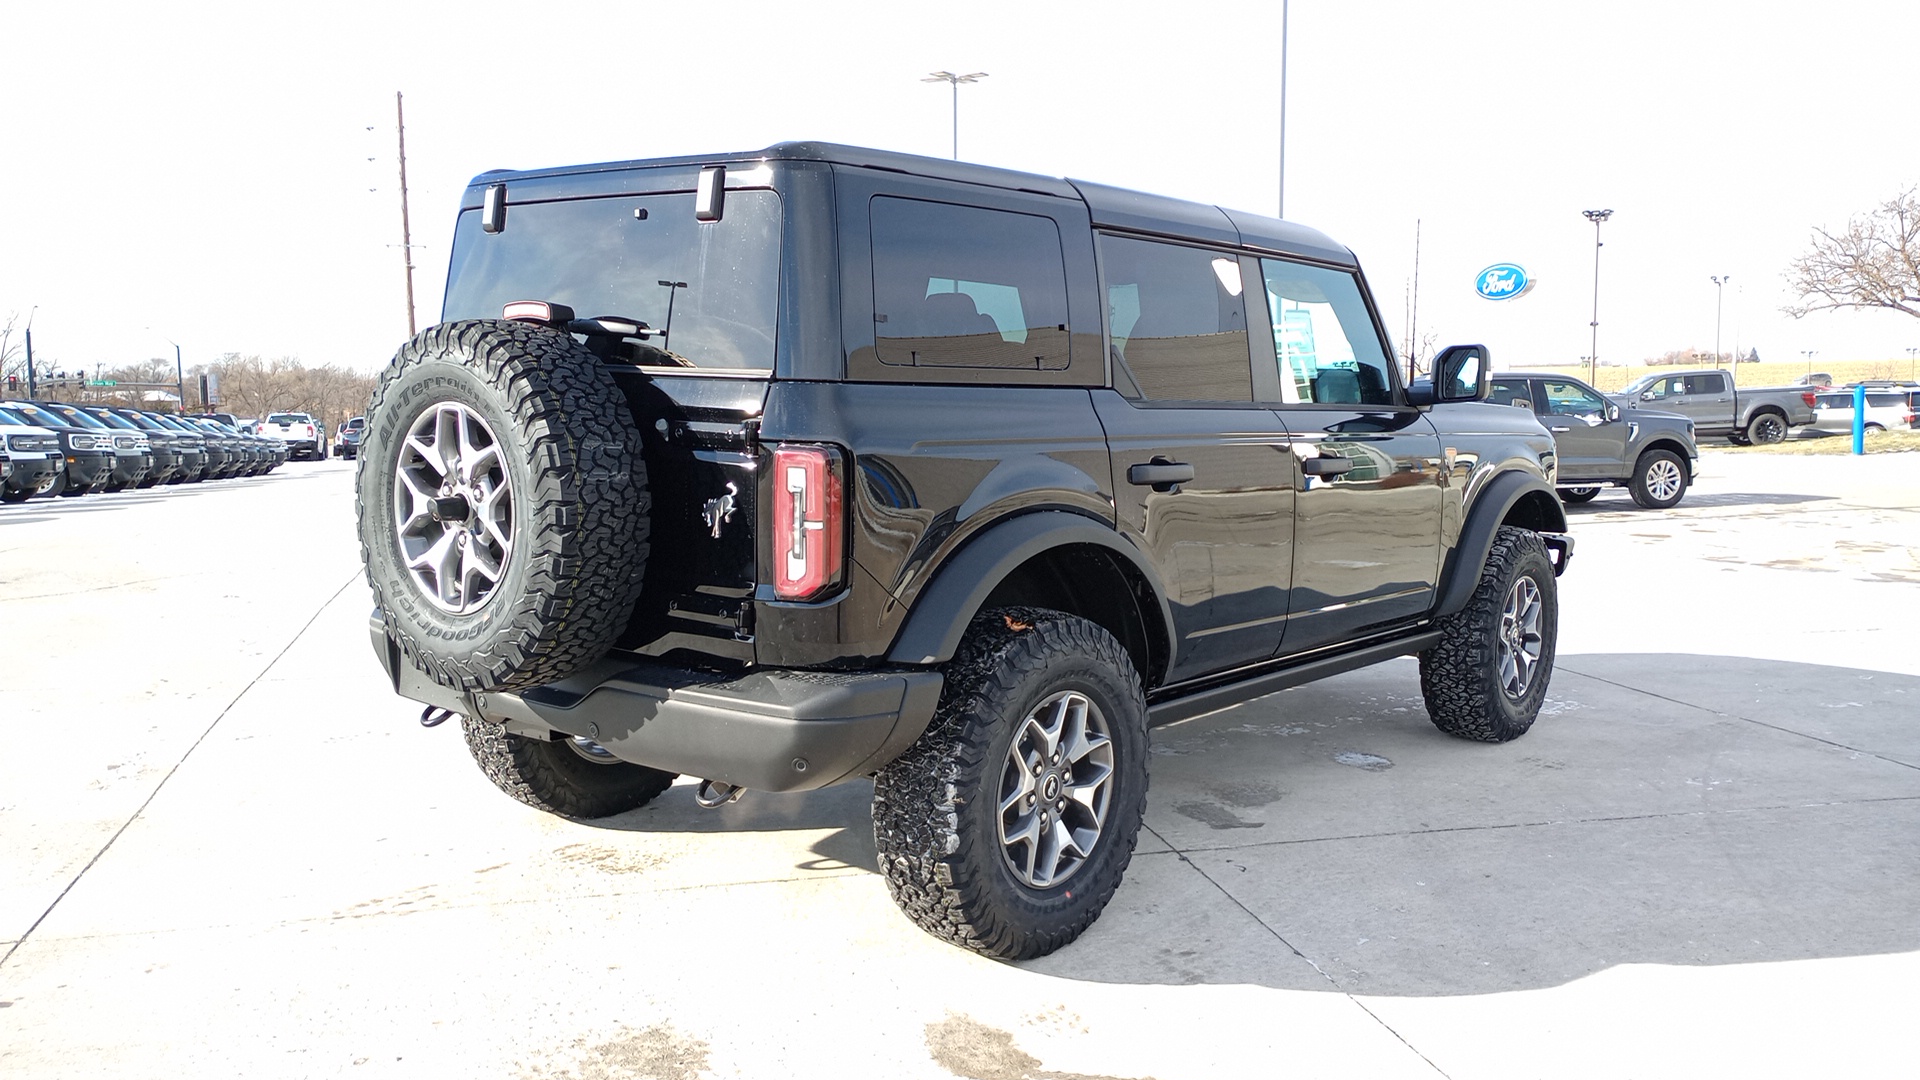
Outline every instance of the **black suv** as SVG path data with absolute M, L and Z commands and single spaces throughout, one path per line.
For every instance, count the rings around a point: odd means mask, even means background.
M 489 778 L 518 800 L 574 818 L 638 808 L 687 773 L 704 805 L 871 776 L 879 866 L 903 911 L 928 932 L 996 957 L 1031 957 L 1059 948 L 1091 924 L 1119 884 L 1142 824 L 1150 728 L 1399 655 L 1416 654 L 1431 719 L 1445 733 L 1491 742 L 1519 737 L 1536 718 L 1555 659 L 1557 576 L 1570 558 L 1550 436 L 1529 412 L 1485 403 L 1488 358 L 1478 345 L 1445 350 L 1431 388 L 1407 389 L 1352 252 L 1318 232 L 1277 220 L 1093 184 L 811 142 L 740 154 L 481 175 L 464 194 L 441 322 L 402 346 L 377 387 L 358 456 L 359 532 L 376 606 L 371 640 L 398 693 L 426 704 L 423 723 L 460 715 L 468 746 Z

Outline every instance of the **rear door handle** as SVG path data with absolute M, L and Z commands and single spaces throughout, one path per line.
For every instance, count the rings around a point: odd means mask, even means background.
M 1192 481 L 1196 475 L 1192 464 L 1172 462 L 1162 458 L 1156 458 L 1151 463 L 1131 465 L 1127 475 L 1130 484 L 1153 487 L 1157 491 L 1165 492 L 1172 490 L 1178 484 Z
M 1301 465 L 1303 473 L 1310 476 L 1337 476 L 1350 472 L 1354 466 L 1353 459 L 1334 455 L 1322 455 L 1302 460 Z
M 1549 428 L 1550 431 L 1557 432 L 1567 432 L 1572 429 L 1569 427 L 1554 426 Z

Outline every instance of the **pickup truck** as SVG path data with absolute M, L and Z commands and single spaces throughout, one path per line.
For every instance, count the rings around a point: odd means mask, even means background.
M 281 440 L 286 446 L 289 458 L 309 458 L 324 459 L 327 455 L 327 448 L 320 426 L 311 415 L 300 413 L 273 413 L 259 423 L 258 430 L 260 435 Z
M 1609 397 L 1623 405 L 1649 407 L 1682 415 L 1693 421 L 1697 437 L 1723 436 L 1736 445 L 1767 444 L 1781 442 L 1792 428 L 1814 423 L 1815 391 L 1808 387 L 1783 387 L 1737 390 L 1730 372 L 1710 369 L 1647 374 Z

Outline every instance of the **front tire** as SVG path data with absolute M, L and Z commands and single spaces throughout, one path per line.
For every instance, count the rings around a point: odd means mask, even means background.
M 1557 635 L 1557 592 L 1552 567 L 1544 544 L 1535 532 L 1504 525 L 1498 531 L 1474 593 L 1463 610 L 1439 620 L 1443 641 L 1418 656 L 1421 688 L 1432 723 L 1446 734 L 1482 742 L 1506 742 L 1525 734 L 1536 720 L 1552 673 Z
M 1094 922 L 1117 889 L 1134 849 L 1144 811 L 1147 780 L 1146 706 L 1141 682 L 1127 653 L 1106 630 L 1084 619 L 1045 609 L 1003 608 L 977 615 L 950 666 L 939 710 L 923 738 L 876 776 L 872 813 L 880 866 L 896 904 L 924 931 L 964 948 L 1010 961 L 1046 955 L 1071 942 Z
M 462 726 L 467 748 L 484 773 L 501 791 L 532 807 L 567 818 L 589 820 L 619 814 L 645 805 L 670 787 L 677 774 L 615 759 L 596 744 L 577 739 L 542 740 L 510 734 L 498 722 L 462 717 Z
M 1680 502 L 1688 486 L 1688 471 L 1685 463 L 1678 455 L 1666 450 L 1649 450 L 1636 461 L 1634 476 L 1630 484 L 1630 492 L 1635 502 L 1643 508 L 1658 509 L 1670 508 Z

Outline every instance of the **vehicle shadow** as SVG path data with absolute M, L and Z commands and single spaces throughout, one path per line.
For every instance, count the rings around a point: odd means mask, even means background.
M 1781 493 L 1701 492 L 1696 488 L 1688 492 L 1681 503 L 1664 513 L 1682 513 L 1694 509 L 1759 506 L 1785 506 L 1821 502 L 1838 502 L 1836 496 Z M 1626 489 L 1604 489 L 1599 497 L 1588 503 L 1565 505 L 1569 520 L 1604 513 L 1663 513 L 1644 509 L 1633 503 Z M 1608 498 L 1609 494 L 1617 494 L 1617 498 Z
M 1410 664 L 1388 665 L 1287 692 L 1156 733 L 1148 826 L 1124 883 L 1100 920 L 1074 945 L 1023 966 L 1058 977 L 1110 983 L 1248 983 L 1290 989 L 1421 996 L 1472 994 L 1560 985 L 1623 963 L 1720 965 L 1920 951 L 1920 862 L 1909 853 L 1920 819 L 1920 732 L 1912 723 L 1920 678 L 1881 672 L 1710 656 L 1563 655 L 1545 715 L 1525 739 L 1494 747 L 1447 738 L 1427 724 Z M 878 870 L 867 812 L 872 784 L 862 781 L 793 796 L 753 793 L 719 810 L 701 810 L 684 784 L 643 810 L 591 824 L 634 832 L 824 831 L 795 850 L 797 868 Z M 1658 692 L 1636 690 L 1658 669 Z

